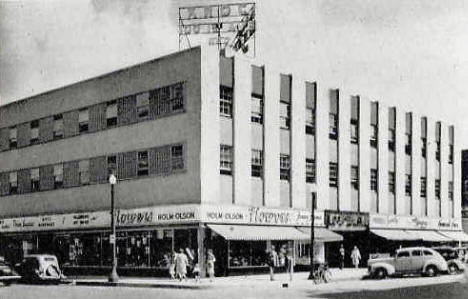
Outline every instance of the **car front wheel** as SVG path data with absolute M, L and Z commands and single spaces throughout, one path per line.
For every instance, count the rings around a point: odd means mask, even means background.
M 426 276 L 431 277 L 433 277 L 437 275 L 437 271 L 438 272 L 436 267 L 432 265 L 427 267 L 425 272 Z
M 375 270 L 375 275 L 374 275 L 376 279 L 385 279 L 388 275 L 387 271 L 383 268 L 379 268 Z
M 457 274 L 459 273 L 459 269 L 458 268 L 455 264 L 450 264 L 452 265 L 449 265 L 448 269 L 450 274 Z

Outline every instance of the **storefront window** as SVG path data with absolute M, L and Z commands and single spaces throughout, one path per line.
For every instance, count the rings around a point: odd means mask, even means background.
M 229 267 L 233 268 L 238 267 L 261 266 L 265 266 L 267 261 L 266 257 L 267 246 L 266 241 L 229 241 Z

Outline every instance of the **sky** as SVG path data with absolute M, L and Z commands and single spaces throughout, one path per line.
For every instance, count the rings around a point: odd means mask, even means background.
M 457 125 L 460 145 L 468 149 L 468 87 L 468 18 L 468 0 L 458 0 L 257 0 L 257 25 L 256 40 L 257 58 L 272 68 L 288 73 L 296 73 L 305 80 L 315 81 L 330 88 L 341 88 L 351 93 L 380 101 L 439 120 Z M 239 1 L 139 0 L 82 0 L 0 1 L 0 105 L 161 56 L 178 50 L 178 6 Z

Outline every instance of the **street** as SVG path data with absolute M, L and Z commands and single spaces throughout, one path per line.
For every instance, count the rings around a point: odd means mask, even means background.
M 217 298 L 221 296 L 225 299 L 230 298 L 363 298 L 432 298 L 441 298 L 465 298 L 468 291 L 468 280 L 466 274 L 455 276 L 441 276 L 433 278 L 425 278 L 421 277 L 388 279 L 379 281 L 369 280 L 338 281 L 327 284 L 316 285 L 307 281 L 294 281 L 286 287 L 281 286 L 285 281 L 265 281 L 253 283 L 241 283 L 237 280 L 233 280 L 232 284 L 227 284 L 222 281 L 211 284 L 207 281 L 202 281 L 200 289 L 137 288 L 125 287 L 95 287 L 68 285 L 53 286 L 21 285 L 0 288 L 0 299 L 51 299 L 55 298 L 68 299 L 84 298 L 89 299 L 117 299 L 140 298 Z

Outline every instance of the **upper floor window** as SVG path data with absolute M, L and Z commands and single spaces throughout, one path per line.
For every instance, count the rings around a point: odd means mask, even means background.
M 311 134 L 311 135 L 315 134 L 315 113 L 314 109 L 310 108 L 306 108 L 305 110 L 306 116 L 306 134 Z
M 30 123 L 30 143 L 33 144 L 37 144 L 39 141 L 39 120 L 35 120 Z
M 359 188 L 359 167 L 357 166 L 351 166 L 351 185 L 354 190 L 358 190 Z
M 395 151 L 395 141 L 396 137 L 395 134 L 395 130 L 393 129 L 389 129 L 388 134 L 389 132 L 388 146 L 389 150 L 393 152 Z
M 40 181 L 39 168 L 34 168 L 30 170 L 31 187 L 31 191 L 39 191 L 40 187 Z
M 427 154 L 427 139 L 423 137 L 421 137 L 421 153 L 422 157 L 426 158 Z
M 116 175 L 117 173 L 117 159 L 116 155 L 112 155 L 107 157 L 107 169 L 109 177 L 112 174 Z
M 117 101 L 115 100 L 108 102 L 106 108 L 106 119 L 107 127 L 109 128 L 117 126 Z
M 175 170 L 184 169 L 184 156 L 183 145 L 181 144 L 177 144 L 179 145 L 175 145 L 171 146 L 171 158 L 172 170 Z
M 410 174 L 405 174 L 405 195 L 407 196 L 411 196 L 412 190 L 412 184 L 411 179 L 412 179 Z
M 251 165 L 251 176 L 254 177 L 262 177 L 263 173 L 263 154 L 261 150 L 252 150 Z
M 87 108 L 83 109 L 80 109 L 79 112 L 79 131 L 80 133 L 84 133 L 88 132 L 89 120 L 89 112 Z
M 405 152 L 407 155 L 411 155 L 412 147 L 412 135 L 408 133 L 406 133 L 405 136 L 406 140 L 405 141 Z
M 420 180 L 420 197 L 425 198 L 426 198 L 427 194 L 427 178 L 425 177 L 421 177 Z
M 338 187 L 338 164 L 333 162 L 329 162 L 329 186 L 332 187 Z
M 281 154 L 280 157 L 280 180 L 289 180 L 290 178 L 290 157 L 289 155 Z
M 149 118 L 149 94 L 150 93 L 146 92 L 145 93 L 141 93 L 137 95 L 136 96 L 136 104 L 137 114 L 138 120 L 144 120 Z
M 90 180 L 89 164 L 89 160 L 83 160 L 79 161 L 79 177 L 80 183 L 81 185 L 85 185 L 89 184 Z
M 225 117 L 232 118 L 232 109 L 233 93 L 233 89 L 229 87 L 221 85 L 220 88 L 220 115 Z
M 263 124 L 263 99 L 252 95 L 251 102 L 251 122 L 260 123 L 258 124 Z
M 358 121 L 354 119 L 351 119 L 350 133 L 351 143 L 356 144 L 358 143 L 359 138 L 359 134 Z
M 451 143 L 449 146 L 449 151 L 448 162 L 449 164 L 453 164 L 454 147 Z
M 9 173 L 9 194 L 17 194 L 18 190 L 17 172 L 15 171 Z
M 291 110 L 290 112 L 291 107 L 289 103 L 281 102 L 280 103 L 280 128 L 285 129 L 290 129 L 290 120 Z
M 439 161 L 440 161 L 440 157 L 441 145 L 440 141 L 436 141 L 436 154 L 435 152 L 436 160 Z
M 17 128 L 15 127 L 10 127 L 9 132 L 9 147 L 10 149 L 14 149 L 17 148 Z
M 54 165 L 54 189 L 59 189 L 63 187 L 63 164 L 56 164 L 58 165 Z
M 441 192 L 440 188 L 441 183 L 440 179 L 436 179 L 435 182 L 435 195 L 437 199 L 440 199 Z
M 376 169 L 371 169 L 370 172 L 370 189 L 373 191 L 377 191 L 378 189 L 378 170 Z
M 338 115 L 333 113 L 329 113 L 329 138 L 332 139 L 337 139 L 338 137 Z
M 149 173 L 148 153 L 148 151 L 144 150 L 146 151 L 139 151 L 137 157 L 138 161 L 137 166 L 137 175 L 140 176 L 148 175 Z
M 377 148 L 378 133 L 378 129 L 377 125 L 371 125 L 371 130 L 370 143 L 371 147 Z
M 389 172 L 388 175 L 388 179 L 389 191 L 391 194 L 395 194 L 395 172 Z
M 316 179 L 316 172 L 315 163 L 314 159 L 308 158 L 306 158 L 306 182 L 309 183 L 315 183 Z
M 55 139 L 59 139 L 63 138 L 64 134 L 63 119 L 63 118 L 62 114 L 56 114 L 58 115 L 54 115 L 53 134 L 53 138 Z
M 220 173 L 223 174 L 231 175 L 232 173 L 232 165 L 233 161 L 232 152 L 232 146 L 228 145 L 221 144 L 220 147 Z
M 452 202 L 454 198 L 453 195 L 453 181 L 449 181 L 448 184 L 448 196 L 449 200 L 452 200 Z

